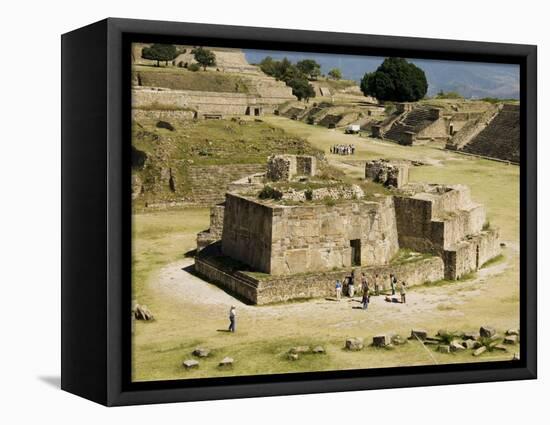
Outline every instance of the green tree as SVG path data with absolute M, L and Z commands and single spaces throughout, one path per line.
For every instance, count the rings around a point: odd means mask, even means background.
M 160 66 L 160 61 L 164 61 L 168 66 L 168 61 L 174 60 L 180 53 L 176 47 L 177 46 L 166 44 L 154 44 L 149 47 L 144 47 L 141 54 L 142 58 L 150 60 L 157 60 L 157 65 L 155 66 Z
M 310 80 L 316 80 L 321 73 L 321 68 L 319 64 L 315 60 L 309 59 L 305 59 L 300 61 L 296 65 L 297 69 L 303 74 Z
M 192 52 L 196 61 L 202 66 L 204 71 L 206 71 L 206 67 L 211 66 L 216 66 L 216 57 L 214 53 L 210 50 L 199 47 L 200 48 L 193 49 Z
M 382 101 L 395 101 L 399 102 L 410 101 L 417 101 L 423 98 L 427 94 L 428 84 L 424 71 L 420 68 L 402 58 L 386 58 L 374 73 L 366 73 L 361 82 L 361 89 L 365 95 L 373 96 Z
M 329 78 L 331 78 L 335 80 L 340 80 L 342 77 L 342 73 L 340 69 L 338 68 L 332 68 L 328 73 Z
M 297 97 L 300 100 L 304 100 L 308 103 L 309 99 L 315 97 L 315 91 L 313 87 L 306 78 L 295 77 L 287 82 L 287 85 L 291 87 L 293 95 Z

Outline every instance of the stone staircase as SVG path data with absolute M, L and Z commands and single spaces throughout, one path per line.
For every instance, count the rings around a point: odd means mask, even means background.
M 191 186 L 191 196 L 194 203 L 205 205 L 213 205 L 225 201 L 225 194 L 230 183 L 247 176 L 265 171 L 265 164 L 231 164 L 229 165 L 190 166 L 188 170 L 188 175 Z
M 520 118 L 519 105 L 504 105 L 500 111 L 481 132 L 474 137 L 470 142 L 463 146 L 462 151 L 467 153 L 519 163 L 520 159 Z
M 384 133 L 384 138 L 393 140 L 399 142 L 403 141 L 404 133 L 407 132 L 412 132 L 417 133 L 419 132 L 437 120 L 437 119 L 434 115 L 433 108 L 419 107 L 410 111 L 403 113 L 401 117 L 393 123 L 389 130 Z

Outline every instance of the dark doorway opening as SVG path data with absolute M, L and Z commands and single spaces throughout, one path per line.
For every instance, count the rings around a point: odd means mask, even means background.
M 254 115 L 256 116 L 260 116 L 260 108 L 255 108 L 254 111 Z
M 361 241 L 360 239 L 350 240 L 351 254 L 351 262 L 352 266 L 360 266 L 361 264 Z

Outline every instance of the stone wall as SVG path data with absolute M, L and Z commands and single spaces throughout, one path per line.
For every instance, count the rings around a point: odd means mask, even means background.
M 265 170 L 265 164 L 229 164 L 227 165 L 217 165 L 203 166 L 193 165 L 188 167 L 188 175 L 191 187 L 192 195 L 192 201 L 198 204 L 213 205 L 225 201 L 225 193 L 234 181 L 241 179 L 256 173 L 260 173 Z
M 480 232 L 485 222 L 485 211 L 484 206 L 471 202 L 469 188 L 461 185 L 455 186 L 441 186 L 431 187 L 429 192 L 423 192 L 413 196 L 398 196 L 394 197 L 396 219 L 400 247 L 422 252 L 440 253 L 467 236 Z
M 288 101 L 288 97 L 261 97 L 254 94 L 238 93 L 212 92 L 185 90 L 174 90 L 155 88 L 132 88 L 132 107 L 138 109 L 184 109 L 188 108 L 197 111 L 199 117 L 205 114 L 236 115 L 255 115 L 254 110 L 256 108 L 260 109 L 262 113 L 272 113 L 280 103 Z
M 208 230 L 198 233 L 197 238 L 197 252 L 199 252 L 207 246 L 211 244 L 221 240 L 222 237 L 224 217 L 225 203 L 221 203 L 210 208 L 210 226 Z
M 409 176 L 409 164 L 404 162 L 392 162 L 385 160 L 372 160 L 365 163 L 365 178 L 384 185 L 400 188 L 408 184 Z
M 497 229 L 489 229 L 469 237 L 451 247 L 442 254 L 445 262 L 445 278 L 454 280 L 460 278 L 466 274 L 477 270 L 485 263 L 496 256 L 500 254 L 499 233 Z
M 317 169 L 317 162 L 315 157 L 304 155 L 273 155 L 268 158 L 266 176 L 267 179 L 273 181 L 288 181 L 297 176 L 315 176 Z
M 191 110 L 164 110 L 160 109 L 156 110 L 140 109 L 132 109 L 132 120 L 134 121 L 142 119 L 149 119 L 170 121 L 174 121 L 189 120 L 195 118 L 195 112 Z
M 222 241 L 222 250 L 223 254 L 248 265 L 258 271 L 269 272 L 271 268 L 272 223 L 273 209 L 269 207 L 234 194 L 228 193 L 226 197 Z
M 208 280 L 242 297 L 252 304 L 265 304 L 303 298 L 332 297 L 336 294 L 334 288 L 337 279 L 341 281 L 351 273 L 351 269 L 309 273 L 291 276 L 279 276 L 253 277 L 245 272 L 235 271 L 223 266 L 215 257 L 199 256 L 195 259 L 195 270 Z M 374 277 L 378 273 L 380 286 L 386 291 L 389 287 L 389 273 L 395 274 L 400 281 L 404 280 L 410 286 L 441 280 L 444 276 L 444 269 L 443 260 L 439 257 L 428 257 L 400 264 L 393 264 L 381 266 L 354 268 L 357 274 L 364 272 L 372 285 Z
M 395 216 L 392 198 L 385 198 L 378 202 L 354 201 L 343 202 L 333 206 L 319 205 L 288 207 L 274 207 L 272 222 L 273 230 L 271 244 L 271 268 L 260 270 L 274 275 L 278 275 L 327 270 L 335 268 L 350 267 L 352 263 L 352 250 L 351 241 L 356 240 L 359 247 L 360 264 L 364 266 L 387 264 L 398 250 Z

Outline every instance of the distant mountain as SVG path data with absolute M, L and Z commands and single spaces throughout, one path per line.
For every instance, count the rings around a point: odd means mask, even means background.
M 424 70 L 429 84 L 428 95 L 432 96 L 441 90 L 446 91 L 456 91 L 466 98 L 473 98 L 490 97 L 519 99 L 519 66 L 517 65 L 429 60 L 410 60 Z M 305 59 L 315 59 L 321 66 L 322 72 L 326 73 L 333 68 L 341 68 L 344 78 L 359 82 L 365 73 L 374 71 L 385 58 L 378 57 L 292 52 L 286 52 L 255 50 L 244 50 L 248 63 L 258 63 L 268 55 L 278 60 L 286 57 L 293 62 Z

